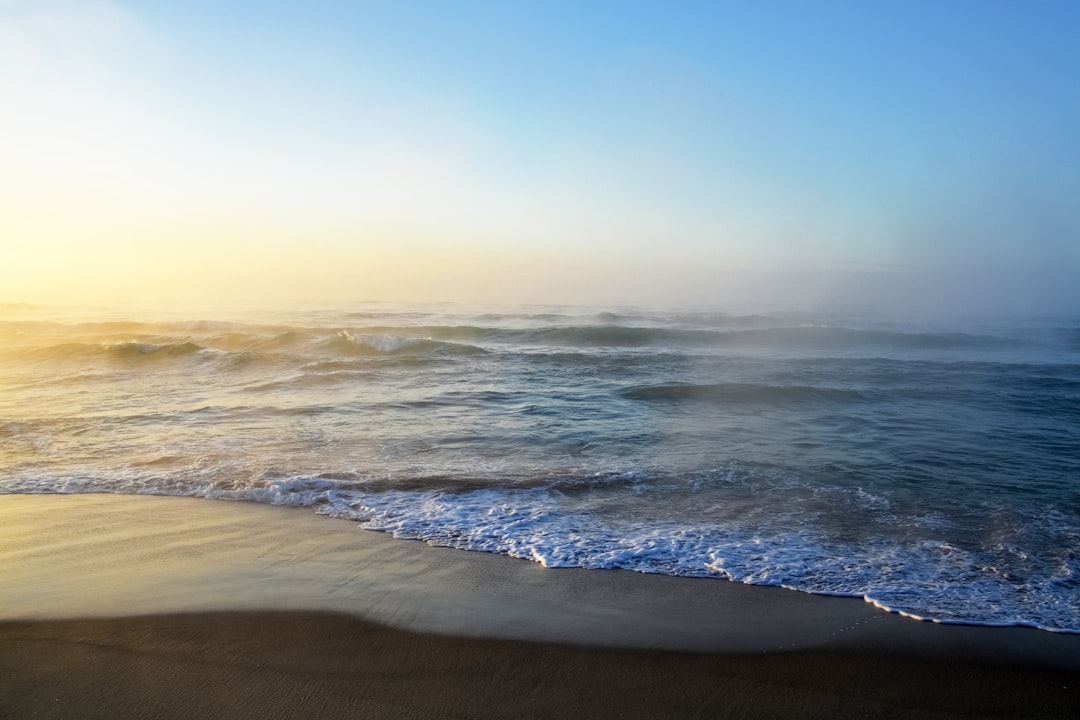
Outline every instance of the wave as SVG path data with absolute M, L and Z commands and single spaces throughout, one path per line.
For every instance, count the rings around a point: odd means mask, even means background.
M 66 340 L 70 343 L 121 345 L 132 342 L 142 345 L 191 344 L 224 351 L 285 352 L 303 355 L 322 351 L 340 355 L 433 353 L 452 354 L 478 354 L 499 346 L 533 350 L 627 348 L 680 350 L 709 349 L 773 349 L 822 352 L 856 350 L 995 350 L 1022 347 L 1027 341 L 1013 337 L 953 332 L 902 332 L 884 329 L 862 329 L 805 323 L 794 325 L 789 317 L 687 313 L 667 315 L 604 312 L 585 315 L 534 314 L 490 314 L 471 317 L 482 324 L 461 323 L 464 317 L 417 313 L 370 313 L 306 318 L 325 322 L 329 325 L 266 325 L 225 321 L 148 322 L 120 320 L 66 324 L 49 320 L 0 322 L 0 332 L 27 341 L 37 337 L 46 342 Z M 1063 329 L 1054 337 L 1061 347 L 1076 347 L 1075 329 Z M 333 321 L 390 320 L 386 325 L 332 327 Z
M 110 343 L 64 343 L 30 350 L 23 353 L 23 358 L 32 361 L 102 359 L 123 360 L 172 358 L 178 358 L 214 351 L 190 341 L 184 341 L 169 343 L 156 343 L 132 341 Z
M 463 340 L 472 342 L 512 343 L 518 345 L 585 347 L 591 348 L 610 347 L 685 346 L 747 347 L 822 350 L 839 350 L 866 347 L 920 350 L 985 349 L 1003 349 L 1024 345 L 1022 340 L 995 336 L 960 333 L 912 333 L 832 327 L 757 327 L 746 329 L 682 328 L 609 324 L 595 324 L 531 328 L 460 325 L 444 326 L 423 326 L 407 329 L 410 334 L 420 334 L 443 340 Z M 363 329 L 368 333 L 393 333 L 396 329 L 389 326 Z
M 1 353 L 20 363 L 73 362 L 81 363 L 144 362 L 185 359 L 214 360 L 223 367 L 247 367 L 289 365 L 299 368 L 314 363 L 379 357 L 394 358 L 406 363 L 431 359 L 461 357 L 487 354 L 487 350 L 467 343 L 385 334 L 369 334 L 340 331 L 335 333 L 293 330 L 266 336 L 234 333 L 195 339 L 181 337 L 177 338 L 130 339 L 108 342 L 63 342 L 34 347 L 15 347 Z
M 614 347 L 643 346 L 674 343 L 681 344 L 696 344 L 707 343 L 716 339 L 717 334 L 709 331 L 630 327 L 618 325 L 600 325 L 602 326 L 553 328 L 536 331 L 531 338 L 542 344 L 564 344 L 574 346 L 593 346 Z
M 190 341 L 184 342 L 160 344 L 133 342 L 125 342 L 106 345 L 104 349 L 110 356 L 119 357 L 159 356 L 180 357 L 206 350 L 207 349 Z
M 336 370 L 320 372 L 305 372 L 291 377 L 248 385 L 241 389 L 245 392 L 271 392 L 281 390 L 292 392 L 305 389 L 358 383 L 372 380 L 375 376 L 371 371 L 351 370 Z
M 1060 631 L 1077 631 L 1075 607 L 1040 603 L 1054 585 L 1075 577 L 1078 562 L 1067 552 L 1041 561 L 1021 578 L 1000 570 L 1012 561 L 1031 563 L 1013 546 L 965 548 L 934 538 L 888 539 L 882 536 L 847 540 L 803 523 L 771 523 L 767 529 L 752 522 L 681 520 L 656 516 L 655 512 L 611 514 L 603 511 L 604 484 L 648 493 L 651 479 L 646 473 L 614 473 L 601 478 L 567 478 L 560 482 L 530 487 L 458 488 L 455 492 L 399 489 L 350 491 L 324 479 L 294 477 L 259 491 L 258 501 L 315 507 L 320 513 L 359 521 L 373 529 L 435 545 L 509 555 L 552 567 L 623 570 L 720 579 L 759 585 L 777 585 L 806 592 L 861 597 L 884 609 L 938 621 L 1004 625 L 1025 625 Z M 835 488 L 823 502 L 887 519 L 891 512 L 888 501 L 857 488 Z M 1074 530 L 1057 526 L 1061 518 L 1042 520 L 1032 517 L 1019 524 L 1025 534 L 1059 536 Z M 721 471 L 698 478 L 710 483 L 739 484 L 748 480 L 737 472 Z
M 439 341 L 427 338 L 420 338 L 388 334 L 366 334 L 341 331 L 335 336 L 320 343 L 320 349 L 336 352 L 347 355 L 377 355 L 422 354 L 466 355 L 486 354 L 486 350 L 470 344 Z
M 797 403 L 859 403 L 869 399 L 862 393 L 855 390 L 835 388 L 791 385 L 779 386 L 749 383 L 721 383 L 709 384 L 665 383 L 663 384 L 635 386 L 620 390 L 620 395 L 628 399 L 652 402 L 702 401 L 729 404 L 760 404 L 779 405 Z
M 731 331 L 715 335 L 717 342 L 725 344 L 801 349 L 828 350 L 849 349 L 863 347 L 932 350 L 1009 348 L 1023 345 L 1022 341 L 994 336 L 959 333 L 909 333 L 888 331 L 811 326 Z
M 543 347 L 551 346 L 606 347 L 655 345 L 667 342 L 708 342 L 716 334 L 697 330 L 678 330 L 649 327 L 634 327 L 612 324 L 598 325 L 565 325 L 539 328 L 462 325 L 428 325 L 405 328 L 382 326 L 365 328 L 360 332 L 372 334 L 391 334 L 404 331 L 410 337 L 420 336 L 447 341 L 483 342 Z
M 207 345 L 216 349 L 235 352 L 240 351 L 264 353 L 294 349 L 299 349 L 312 340 L 312 334 L 301 330 L 291 329 L 279 332 L 259 334 L 239 331 L 212 335 L 202 341 Z
M 529 327 L 539 326 L 558 327 L 590 327 L 616 325 L 632 327 L 680 326 L 690 329 L 763 328 L 791 326 L 794 318 L 787 316 L 775 316 L 756 314 L 744 315 L 716 312 L 700 312 L 689 311 L 662 313 L 622 309 L 615 311 L 603 311 L 572 313 L 568 312 L 559 313 L 553 312 L 482 313 L 469 319 L 482 323 L 504 327 L 508 324 Z

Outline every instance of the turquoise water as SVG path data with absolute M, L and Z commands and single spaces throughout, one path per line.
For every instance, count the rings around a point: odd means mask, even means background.
M 371 304 L 342 310 L 186 315 L 177 312 L 81 311 L 23 306 L 0 306 L 0 492 L 103 492 L 167 494 L 297 505 L 433 544 L 514 555 L 552 566 L 609 567 L 785 586 L 807 592 L 860 596 L 895 611 L 938 621 L 1029 625 L 1056 630 L 1080 631 L 1080 318 L 982 319 L 946 324 L 900 322 L 848 315 L 659 312 L 640 309 L 404 307 Z

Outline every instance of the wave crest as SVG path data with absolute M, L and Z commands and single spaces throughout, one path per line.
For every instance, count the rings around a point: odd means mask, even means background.
M 487 353 L 482 348 L 462 343 L 447 342 L 429 339 L 387 334 L 365 334 L 342 331 L 322 344 L 325 349 L 347 355 L 383 355 L 428 354 L 469 355 Z

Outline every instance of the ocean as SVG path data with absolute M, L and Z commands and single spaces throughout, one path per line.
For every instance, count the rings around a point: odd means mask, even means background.
M 859 597 L 891 611 L 940 622 L 1028 626 L 1080 633 L 1080 318 L 981 319 L 941 322 L 887 320 L 858 314 L 678 312 L 628 308 L 405 306 L 370 303 L 341 309 L 189 314 L 173 310 L 89 310 L 0 304 L 0 493 L 123 493 L 185 496 L 286 505 L 341 518 L 401 539 L 525 558 L 549 567 L 614 568 L 783 587 L 802 592 Z

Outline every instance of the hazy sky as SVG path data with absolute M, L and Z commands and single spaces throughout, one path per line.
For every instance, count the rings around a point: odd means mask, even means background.
M 938 310 L 1080 310 L 1080 3 L 1071 0 L 659 2 L 552 0 L 479 2 L 0 0 L 0 302 L 339 302 L 369 299 L 699 305 L 719 307 L 751 301 L 787 308 L 850 303 Z

